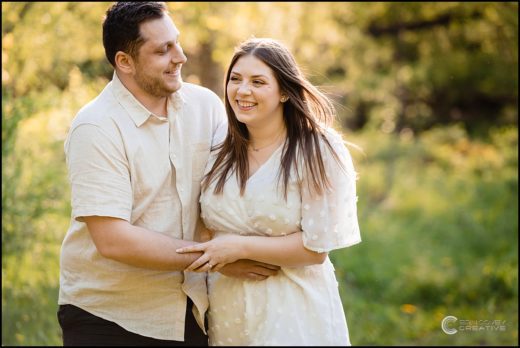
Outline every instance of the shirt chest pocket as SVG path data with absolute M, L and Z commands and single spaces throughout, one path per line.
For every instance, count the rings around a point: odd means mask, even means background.
M 140 202 L 140 200 L 145 198 L 149 195 L 155 195 L 159 189 L 166 190 L 163 194 L 168 194 L 170 186 L 172 171 L 170 161 L 167 152 L 156 156 L 152 156 L 148 154 L 146 149 L 140 149 L 131 157 L 130 172 L 130 179 L 136 202 Z
M 192 180 L 199 182 L 201 181 L 204 173 L 206 164 L 209 156 L 210 150 L 210 144 L 205 142 L 197 143 L 191 144 L 191 149 L 192 171 Z

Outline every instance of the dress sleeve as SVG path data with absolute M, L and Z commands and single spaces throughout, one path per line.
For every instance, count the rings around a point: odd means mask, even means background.
M 356 174 L 351 156 L 340 135 L 336 133 L 328 132 L 327 138 L 341 161 L 343 168 L 339 165 L 326 144 L 322 144 L 321 151 L 327 176 L 332 189 L 327 190 L 321 195 L 311 194 L 308 183 L 309 179 L 303 170 L 304 175 L 301 188 L 302 204 L 302 219 L 301 224 L 303 232 L 303 243 L 306 248 L 318 252 L 326 252 L 336 249 L 347 247 L 361 242 L 360 233 L 357 216 Z

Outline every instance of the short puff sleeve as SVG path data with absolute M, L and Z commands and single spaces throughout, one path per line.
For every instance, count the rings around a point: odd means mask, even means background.
M 357 216 L 356 174 L 350 154 L 340 134 L 330 130 L 326 132 L 326 136 L 341 162 L 344 168 L 339 165 L 326 144 L 322 140 L 321 151 L 326 173 L 331 187 L 321 195 L 313 194 L 309 191 L 309 179 L 304 170 L 301 190 L 302 202 L 302 217 L 301 224 L 303 232 L 303 243 L 306 248 L 318 252 L 325 252 L 354 245 L 361 242 L 360 233 Z

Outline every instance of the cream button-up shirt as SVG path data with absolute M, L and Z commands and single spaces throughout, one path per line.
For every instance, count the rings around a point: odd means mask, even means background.
M 199 205 L 200 183 L 217 128 L 226 126 L 225 108 L 218 96 L 206 88 L 186 83 L 168 99 L 168 118 L 153 115 L 128 91 L 114 73 L 113 78 L 98 97 L 81 109 L 73 121 L 64 145 L 71 187 L 72 216 L 69 229 L 64 239 L 61 251 L 59 304 L 72 304 L 102 318 L 116 323 L 131 332 L 158 339 L 184 341 L 186 295 L 194 301 L 193 311 L 200 326 L 204 329 L 204 315 L 208 307 L 206 276 L 199 273 L 151 270 L 132 266 L 103 257 L 99 254 L 83 221 L 83 216 L 106 216 L 124 219 L 135 225 L 179 239 L 193 240 L 200 213 Z

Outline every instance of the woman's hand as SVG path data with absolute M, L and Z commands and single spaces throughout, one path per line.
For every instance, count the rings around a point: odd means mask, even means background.
M 202 251 L 204 253 L 200 257 L 185 269 L 187 271 L 201 272 L 212 271 L 217 271 L 225 265 L 240 259 L 246 258 L 243 254 L 243 250 L 247 237 L 231 234 L 226 234 L 215 238 L 206 242 L 182 248 L 176 250 L 177 253 L 181 253 L 198 252 Z

